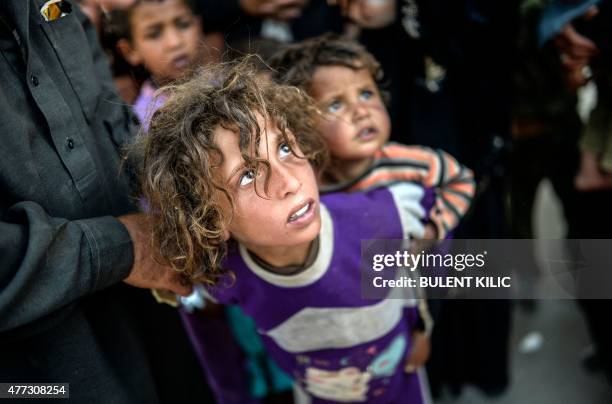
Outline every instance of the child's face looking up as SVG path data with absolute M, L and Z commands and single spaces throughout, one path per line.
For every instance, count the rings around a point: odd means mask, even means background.
M 282 137 L 275 125 L 269 125 L 258 146 L 259 156 L 268 160 L 270 165 L 268 192 L 264 191 L 265 177 L 265 166 L 261 166 L 255 182 L 255 173 L 243 163 L 238 142 L 239 137 L 235 132 L 219 127 L 215 131 L 215 143 L 220 149 L 224 157 L 223 163 L 218 172 L 229 193 L 233 196 L 235 208 L 228 227 L 229 234 L 266 262 L 276 266 L 282 266 L 304 263 L 311 242 L 319 235 L 320 227 L 319 198 L 316 179 L 312 168 L 308 160 L 294 155 Z M 220 196 L 220 202 L 225 212 L 231 209 L 226 197 Z M 299 156 L 303 154 L 290 134 L 291 147 Z
M 350 161 L 371 159 L 376 151 L 388 140 L 390 133 L 390 120 L 376 84 L 368 70 L 364 68 L 355 70 L 344 66 L 323 66 L 317 68 L 314 73 L 309 93 L 316 101 L 324 115 L 318 118 L 317 125 L 329 148 L 332 158 L 343 161 Z
M 143 64 L 155 80 L 160 84 L 180 78 L 202 61 L 202 41 L 203 37 L 200 19 L 195 16 L 184 0 L 165 0 L 160 2 L 142 2 L 135 6 L 130 15 L 131 43 L 127 44 L 128 49 L 124 52 L 127 60 L 133 65 L 139 65 Z

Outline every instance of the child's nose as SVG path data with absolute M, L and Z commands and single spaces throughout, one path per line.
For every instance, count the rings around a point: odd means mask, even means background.
M 360 102 L 358 102 L 354 105 L 353 114 L 353 119 L 356 123 L 357 122 L 368 117 L 369 115 L 369 111 L 367 107 Z
M 167 31 L 166 38 L 166 46 L 170 49 L 172 49 L 180 46 L 182 42 L 182 39 L 180 33 L 175 29 L 170 29 Z
M 274 181 L 273 185 L 275 188 L 277 197 L 281 199 L 289 195 L 295 194 L 299 190 L 301 186 L 301 182 L 292 170 L 286 167 L 274 167 L 273 169 L 274 175 L 271 181 Z

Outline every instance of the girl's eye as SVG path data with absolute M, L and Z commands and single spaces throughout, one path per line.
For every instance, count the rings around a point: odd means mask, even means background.
M 280 158 L 282 158 L 286 157 L 291 154 L 292 154 L 292 150 L 291 149 L 287 143 L 283 143 L 279 145 L 279 154 Z
M 145 35 L 145 38 L 150 39 L 152 40 L 157 39 L 161 36 L 161 30 L 159 29 L 154 29 L 156 30 L 152 30 L 148 31 Z
M 254 181 L 255 177 L 255 171 L 251 170 L 246 170 L 242 175 L 240 178 L 239 183 L 240 186 L 244 186 L 248 185 Z
M 186 29 L 192 26 L 192 19 L 190 18 L 184 18 L 176 21 L 175 25 L 180 29 Z
M 374 92 L 370 90 L 362 90 L 360 94 L 360 98 L 363 100 L 367 100 L 371 99 L 374 95 Z
M 341 102 L 336 100 L 330 103 L 327 108 L 328 112 L 332 113 L 336 113 L 337 112 L 341 109 L 342 105 L 342 103 Z

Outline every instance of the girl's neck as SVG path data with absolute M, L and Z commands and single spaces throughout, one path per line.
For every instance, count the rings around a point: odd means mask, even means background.
M 374 157 L 357 160 L 334 160 L 331 165 L 331 166 L 326 175 L 324 175 L 323 181 L 324 185 L 342 183 L 351 181 L 359 177 L 369 169 L 373 163 Z
M 260 248 L 256 246 L 246 246 L 250 253 L 256 255 L 259 259 L 267 264 L 272 268 L 278 268 L 278 271 L 271 269 L 275 272 L 283 274 L 282 268 L 289 267 L 302 266 L 306 263 L 312 244 L 316 241 L 310 241 L 299 246 L 281 247 L 268 247 Z

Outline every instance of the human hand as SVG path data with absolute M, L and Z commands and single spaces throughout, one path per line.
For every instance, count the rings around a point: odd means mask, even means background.
M 579 88 L 587 84 L 591 80 L 592 76 L 592 72 L 589 66 L 583 66 L 582 68 L 574 69 L 566 69 L 563 78 L 566 88 L 571 92 L 575 92 Z
M 301 16 L 302 10 L 309 2 L 309 0 L 240 0 L 239 3 L 244 12 L 252 16 L 263 18 L 270 18 L 285 21 L 293 19 Z
M 597 55 L 599 51 L 595 43 L 591 40 L 577 31 L 572 23 L 568 23 L 563 28 L 554 38 L 553 41 L 560 55 L 561 64 L 566 71 L 565 76 L 565 82 L 572 91 L 585 84 L 590 80 L 591 76 L 588 72 L 588 67 L 593 57 Z M 588 21 L 598 14 L 599 10 L 596 6 L 592 6 L 581 19 Z
M 437 240 L 438 236 L 438 232 L 437 229 L 433 223 L 426 223 L 424 227 L 424 232 L 423 239 L 426 240 Z
M 430 355 L 431 349 L 431 343 L 429 337 L 423 332 L 417 331 L 412 334 L 412 349 L 407 358 L 404 369 L 405 373 L 412 373 L 416 371 L 416 369 L 424 365 L 427 361 Z
M 183 296 L 187 296 L 191 293 L 192 287 L 190 283 L 186 278 L 169 267 L 160 264 L 155 258 L 149 242 L 151 233 L 148 222 L 144 214 L 131 214 L 120 216 L 117 218 L 126 228 L 132 240 L 134 260 L 130 274 L 124 280 L 125 283 L 139 288 L 158 289 L 167 290 Z
M 594 42 L 585 36 L 578 33 L 573 25 L 570 23 L 565 25 L 561 31 L 554 38 L 555 45 L 562 56 L 561 60 L 564 67 L 575 69 L 588 64 L 593 56 L 597 55 L 598 49 Z

